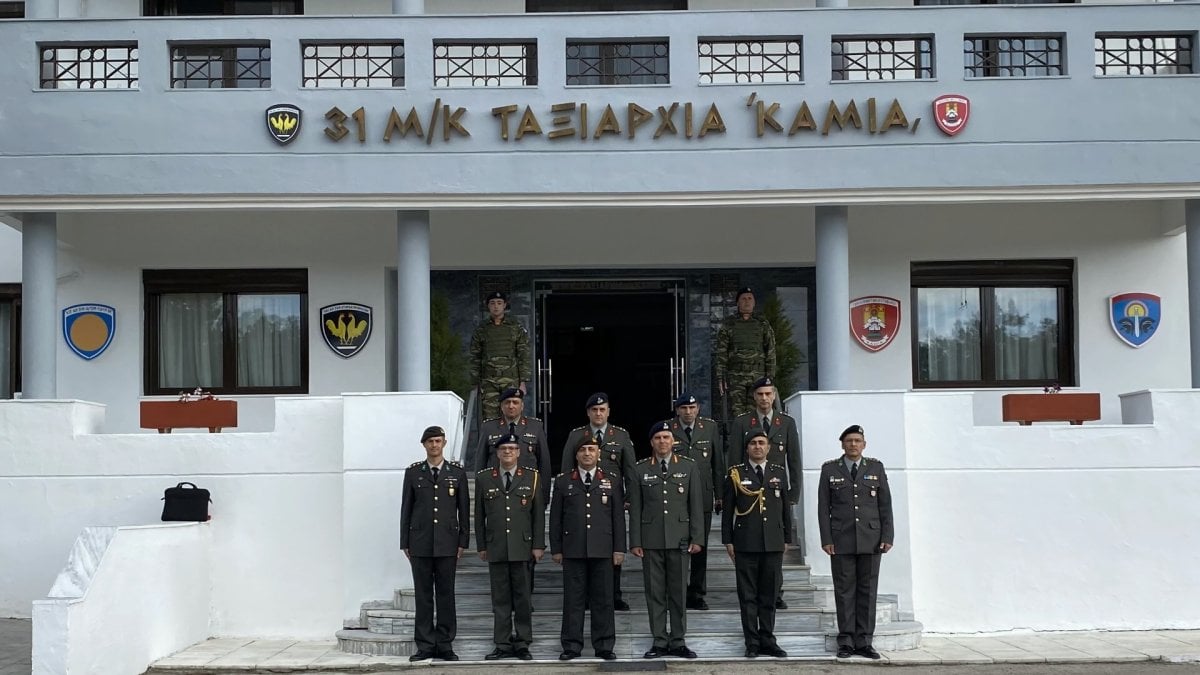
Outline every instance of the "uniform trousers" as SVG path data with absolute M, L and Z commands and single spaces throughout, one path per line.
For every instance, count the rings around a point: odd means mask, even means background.
M 689 554 L 685 551 L 677 549 L 644 549 L 643 574 L 649 622 L 654 647 L 660 649 L 673 649 L 685 646 L 686 620 L 685 600 L 688 577 Z M 670 632 L 667 628 L 668 613 L 670 617 Z
M 415 603 L 414 640 L 418 651 L 449 651 L 456 634 L 455 584 L 457 561 L 457 556 L 411 556 L 410 561 L 413 575 Z
M 581 653 L 583 645 L 583 631 L 585 608 L 590 606 L 591 624 L 591 644 L 596 653 L 612 651 L 615 645 L 615 622 L 612 591 L 612 577 L 610 573 L 612 557 L 602 558 L 564 558 L 562 567 L 563 581 L 563 611 L 560 637 L 563 651 Z
M 712 511 L 704 511 L 704 532 L 703 549 L 698 553 L 691 556 L 689 579 L 687 590 L 687 601 L 697 601 L 705 598 L 707 591 L 706 578 L 709 541 L 713 515 Z
M 494 624 L 494 642 L 501 651 L 510 652 L 529 647 L 532 640 L 531 594 L 529 588 L 529 567 L 525 561 L 493 562 L 488 563 L 493 606 Z
M 876 620 L 876 597 L 881 554 L 833 554 L 831 566 L 839 630 L 838 645 L 851 647 L 856 649 L 871 646 Z
M 774 631 L 776 615 L 775 603 L 782 579 L 782 552 L 746 552 L 735 549 L 735 568 L 737 591 L 743 632 L 747 648 L 777 647 Z

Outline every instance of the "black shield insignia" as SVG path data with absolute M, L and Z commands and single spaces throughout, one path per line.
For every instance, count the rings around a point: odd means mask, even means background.
M 288 104 L 279 104 L 270 107 L 266 111 L 265 117 L 267 128 L 273 139 L 281 145 L 285 145 L 294 140 L 301 130 L 301 111 L 298 107 Z
M 320 318 L 321 332 L 325 342 L 334 353 L 344 358 L 350 358 L 362 350 L 371 335 L 373 318 L 371 307 L 355 303 L 339 303 L 320 308 Z

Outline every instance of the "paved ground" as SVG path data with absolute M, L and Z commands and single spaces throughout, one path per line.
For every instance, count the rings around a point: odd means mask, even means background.
M 0 675 L 29 675 L 31 668 L 31 624 L 30 620 L 6 619 L 0 619 Z

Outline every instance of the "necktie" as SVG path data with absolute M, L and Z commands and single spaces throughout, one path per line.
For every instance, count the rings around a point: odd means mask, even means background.
M 767 415 L 762 418 L 763 428 L 764 431 L 769 433 L 771 424 L 770 423 L 770 419 Z
M 755 471 L 757 478 L 759 484 L 762 485 L 764 481 L 763 469 L 761 465 L 755 465 Z
M 439 472 L 439 468 L 437 467 L 432 467 L 431 472 L 432 470 L 432 478 L 434 482 L 436 482 L 438 478 Z
M 512 482 L 512 474 L 509 472 L 505 472 L 505 491 L 507 492 L 511 490 Z
M 668 467 L 667 460 L 663 459 L 662 461 L 661 459 L 661 472 L 665 475 L 668 471 Z
M 692 439 L 692 428 L 690 427 L 685 427 L 685 433 L 689 443 L 691 443 Z
M 596 431 L 595 438 L 598 446 L 602 446 L 604 441 L 604 436 L 602 428 L 601 430 Z
M 509 433 L 513 435 L 515 435 L 516 430 L 515 429 L 515 422 L 510 422 L 509 425 Z
M 590 471 L 585 473 L 585 479 L 584 483 L 587 490 L 590 491 L 592 484 L 592 475 Z
M 858 462 L 853 462 L 851 469 L 851 474 L 852 480 L 856 480 L 858 471 Z

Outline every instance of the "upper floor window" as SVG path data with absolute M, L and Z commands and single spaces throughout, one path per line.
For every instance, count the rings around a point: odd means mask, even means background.
M 914 387 L 1005 387 L 1059 385 L 1075 385 L 1073 326 L 1073 260 L 993 261 L 920 262 L 911 264 Z
M 268 42 L 218 43 L 170 43 L 171 67 L 171 89 L 251 88 L 270 88 L 270 47 Z
M 526 12 L 531 13 L 619 11 L 617 12 L 644 11 L 687 10 L 687 0 L 526 0 Z
M 669 41 L 664 39 L 641 39 L 625 41 L 606 41 L 568 40 L 566 54 L 566 84 L 571 85 L 616 85 L 669 84 Z
M 927 79 L 934 77 L 933 36 L 895 36 L 855 35 L 851 36 L 835 36 L 831 38 L 831 80 L 838 81 L 889 80 Z
M 1194 33 L 1146 33 L 1097 33 L 1095 39 L 1096 64 L 1094 72 L 1098 75 L 1161 75 L 1192 74 L 1194 70 Z
M 200 387 L 213 393 L 248 394 L 271 393 L 308 393 L 307 319 L 307 269 L 247 270 L 196 270 L 147 270 L 143 272 L 145 300 L 145 394 L 175 394 Z
M 143 0 L 143 16 L 209 16 L 232 15 L 303 15 L 303 0 Z
M 5 19 L 24 18 L 25 13 L 24 2 L 0 1 L 0 19 Z

